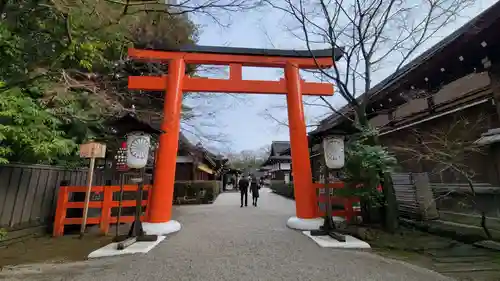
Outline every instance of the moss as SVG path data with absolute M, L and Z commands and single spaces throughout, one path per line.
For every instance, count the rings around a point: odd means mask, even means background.
M 0 228 L 0 241 L 1 241 L 7 238 L 7 232 L 4 228 Z

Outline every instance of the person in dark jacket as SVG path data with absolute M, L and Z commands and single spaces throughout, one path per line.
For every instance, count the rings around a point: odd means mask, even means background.
M 245 177 L 244 176 L 239 180 L 238 185 L 238 187 L 240 191 L 241 197 L 241 206 L 239 207 L 243 207 L 243 204 L 244 202 L 246 207 L 248 203 L 248 192 L 249 180 Z
M 257 207 L 257 201 L 259 197 L 259 191 L 260 187 L 256 177 L 254 176 L 253 175 L 250 186 L 250 191 L 252 194 L 253 206 Z

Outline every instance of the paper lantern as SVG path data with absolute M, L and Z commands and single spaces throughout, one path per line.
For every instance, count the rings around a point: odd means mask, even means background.
M 148 159 L 150 147 L 150 135 L 148 134 L 135 132 L 127 135 L 127 166 L 130 168 L 140 169 L 146 166 Z
M 344 136 L 332 136 L 330 137 L 324 138 L 323 143 L 324 154 L 325 158 L 326 166 L 331 169 L 339 169 L 343 167 L 345 162 L 344 143 Z

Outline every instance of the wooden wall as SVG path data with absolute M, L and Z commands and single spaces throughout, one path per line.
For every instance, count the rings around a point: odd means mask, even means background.
M 477 139 L 490 128 L 500 127 L 499 117 L 497 116 L 495 106 L 490 102 L 486 102 L 479 105 L 472 107 L 428 121 L 400 130 L 381 135 L 380 138 L 381 142 L 389 148 L 397 146 L 418 147 L 418 141 L 428 141 L 434 142 L 433 136 L 437 134 L 446 134 L 458 122 L 464 122 L 463 120 L 470 122 L 470 126 L 457 127 L 458 132 L 450 133 L 450 140 L 463 141 L 471 142 Z M 500 160 L 499 153 L 486 147 L 482 153 L 470 153 L 466 160 L 467 164 L 475 173 L 474 180 L 480 182 L 487 182 L 493 184 L 500 184 L 498 165 Z M 422 161 L 417 161 L 414 155 L 395 152 L 402 172 L 413 172 L 415 173 L 428 172 L 432 182 L 459 182 L 464 181 L 451 171 L 439 172 L 437 168 L 433 163 Z M 478 125 L 474 125 L 478 119 L 484 120 Z M 422 138 L 418 140 L 417 136 Z
M 2 165 L 0 168 L 0 227 L 7 227 L 11 229 L 15 229 L 43 225 L 50 223 L 53 217 L 58 188 L 63 180 L 68 185 L 86 186 L 87 169 L 69 169 L 61 167 L 42 165 Z M 107 184 L 116 185 L 120 184 L 118 175 L 105 172 L 100 170 L 95 171 L 93 185 L 103 185 Z M 152 175 L 146 175 L 146 182 L 150 182 Z M 125 182 L 133 175 L 125 175 Z

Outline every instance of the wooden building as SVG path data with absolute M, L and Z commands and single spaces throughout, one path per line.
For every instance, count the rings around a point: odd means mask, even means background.
M 224 165 L 223 170 L 221 173 L 222 177 L 223 188 L 223 192 L 227 190 L 229 185 L 231 188 L 229 189 L 236 190 L 237 188 L 237 184 L 242 174 L 242 171 L 238 169 L 231 168 L 227 165 Z
M 290 153 L 285 153 L 290 150 L 290 142 L 286 141 L 273 141 L 271 145 L 270 153 L 267 159 L 261 166 L 261 170 L 266 170 L 265 175 L 270 178 L 271 181 L 283 181 L 287 183 L 291 181 L 291 158 Z
M 376 85 L 364 95 L 370 95 L 366 111 L 371 125 L 380 129 L 380 141 L 390 148 L 399 145 L 409 145 L 412 141 L 422 143 L 435 132 L 447 132 L 461 120 L 468 120 L 472 126 L 462 129 L 461 137 L 471 141 L 478 138 L 489 129 L 500 127 L 499 113 L 500 109 L 500 38 L 497 33 L 500 28 L 500 3 L 496 3 L 484 12 L 423 53 L 398 71 Z M 467 159 L 467 163 L 476 173 L 475 181 L 499 184 L 500 166 L 500 151 L 494 147 L 485 154 L 475 154 Z M 317 140 L 310 143 L 313 145 L 324 136 L 351 127 L 351 122 L 341 115 L 333 114 L 321 122 L 319 127 L 310 133 L 310 137 Z M 413 172 L 428 172 L 435 171 L 433 164 L 419 161 L 412 161 L 407 155 L 396 154 L 402 171 Z M 437 180 L 450 182 L 459 180 L 452 174 L 440 174 Z M 339 111 L 348 116 L 353 117 L 353 111 L 346 106 Z M 481 125 L 472 127 L 476 122 Z
M 200 145 L 194 145 L 180 132 L 179 139 L 179 146 L 177 158 L 176 173 L 176 181 L 207 180 L 220 180 L 227 160 L 210 152 Z
M 221 156 L 212 153 L 199 144 L 194 145 L 182 132 L 179 132 L 179 140 L 176 164 L 176 172 L 175 181 L 182 181 L 207 180 L 222 180 L 222 175 L 228 160 Z M 161 116 L 155 113 L 142 111 L 141 114 L 141 119 L 145 122 L 149 123 L 153 127 L 159 128 L 161 123 Z

